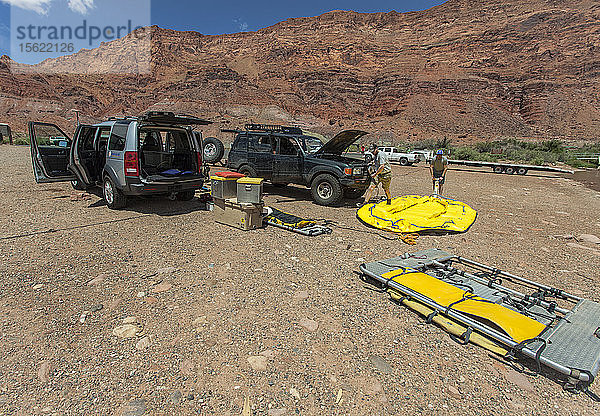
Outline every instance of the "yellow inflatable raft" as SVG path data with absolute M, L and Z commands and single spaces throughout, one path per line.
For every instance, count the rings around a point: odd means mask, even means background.
M 466 232 L 474 222 L 477 215 L 476 211 L 462 202 L 435 196 L 425 196 L 409 195 L 392 199 L 390 206 L 385 201 L 375 204 L 366 204 L 358 210 L 357 217 L 366 224 L 373 227 L 388 231 L 404 233 L 409 233 L 429 231 Z
M 440 305 L 463 313 L 469 316 L 476 317 L 488 322 L 492 322 L 515 341 L 520 342 L 536 337 L 545 329 L 545 325 L 520 313 L 491 301 L 463 290 L 429 275 L 421 272 L 404 269 L 400 269 L 382 275 L 383 278 L 392 280 L 412 290 L 419 292 Z

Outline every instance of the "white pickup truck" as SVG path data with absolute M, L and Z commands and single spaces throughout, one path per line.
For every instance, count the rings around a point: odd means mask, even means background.
M 428 163 L 430 163 L 433 159 L 436 153 L 432 150 L 415 150 L 410 153 L 420 155 L 421 159 Z
M 392 162 L 397 162 L 404 166 L 411 165 L 419 162 L 424 159 L 421 154 L 415 153 L 407 153 L 401 152 L 397 149 L 393 147 L 385 147 L 381 146 L 383 147 L 379 147 L 379 150 L 387 155 L 391 163 Z

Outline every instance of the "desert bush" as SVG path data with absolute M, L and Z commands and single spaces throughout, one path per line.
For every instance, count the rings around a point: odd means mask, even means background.
M 434 139 L 424 139 L 418 141 L 414 143 L 412 147 L 416 150 L 433 149 L 436 147 L 436 140 Z
M 564 145 L 560 140 L 556 139 L 550 139 L 552 140 L 548 140 L 541 142 L 538 146 L 539 150 L 540 150 L 553 153 L 565 153 L 566 149 Z
M 453 159 L 474 160 L 493 162 L 500 159 L 513 162 L 536 165 L 554 164 L 558 162 L 566 163 L 574 167 L 580 167 L 595 166 L 595 164 L 575 159 L 571 153 L 600 153 L 600 143 L 587 144 L 578 148 L 567 149 L 564 143 L 557 139 L 550 139 L 542 141 L 530 141 L 522 140 L 512 137 L 502 137 L 497 140 L 493 140 L 477 143 L 471 146 L 464 146 L 454 147 L 449 139 L 426 139 L 412 145 L 416 149 L 436 149 L 440 148 L 447 149 Z
M 451 147 L 451 139 L 450 139 L 446 137 L 442 137 L 444 138 L 437 139 L 435 144 L 435 148 L 438 149 L 450 149 Z
M 401 151 L 404 152 L 410 151 L 412 149 L 410 148 L 414 148 L 414 145 L 412 145 L 406 142 L 402 141 L 399 141 L 395 143 L 395 147 Z
M 593 168 L 597 166 L 597 165 L 588 161 L 580 160 L 573 158 L 571 158 L 566 160 L 567 164 L 574 168 Z
M 480 142 L 475 144 L 474 146 L 476 150 L 480 153 L 491 153 L 495 151 L 498 147 L 498 142 L 496 141 L 487 141 L 485 142 Z
M 18 145 L 29 145 L 29 139 L 27 135 L 23 133 L 18 133 L 13 132 L 13 144 Z

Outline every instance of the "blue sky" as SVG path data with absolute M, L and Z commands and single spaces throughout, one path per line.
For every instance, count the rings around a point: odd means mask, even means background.
M 337 1 L 333 0 L 307 0 L 295 2 L 274 2 L 263 0 L 243 1 L 225 0 L 208 2 L 193 0 L 168 1 L 164 0 L 151 0 L 151 23 L 162 27 L 180 30 L 193 30 L 206 34 L 234 33 L 241 31 L 251 31 L 266 27 L 291 17 L 315 16 L 336 9 L 365 12 L 388 11 L 395 10 L 400 12 L 426 9 L 444 2 L 440 0 L 372 0 L 367 2 L 356 0 Z M 11 29 L 10 14 L 10 7 L 18 7 L 20 12 L 26 9 L 32 14 L 49 15 L 62 8 L 79 17 L 92 15 L 98 10 L 105 0 L 0 0 L 0 54 L 9 54 Z M 129 0 L 119 0 L 125 3 Z

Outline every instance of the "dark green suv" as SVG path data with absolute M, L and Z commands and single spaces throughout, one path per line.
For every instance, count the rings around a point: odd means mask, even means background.
M 314 201 L 321 205 L 337 205 L 343 197 L 354 199 L 361 197 L 369 186 L 370 181 L 367 164 L 363 160 L 344 156 L 343 152 L 352 144 L 367 133 L 359 130 L 344 130 L 324 145 L 318 138 L 306 134 L 299 128 L 293 127 L 248 124 L 244 130 L 223 130 L 237 133 L 226 162 L 228 168 L 253 177 L 261 177 L 275 184 L 296 184 L 310 187 Z

